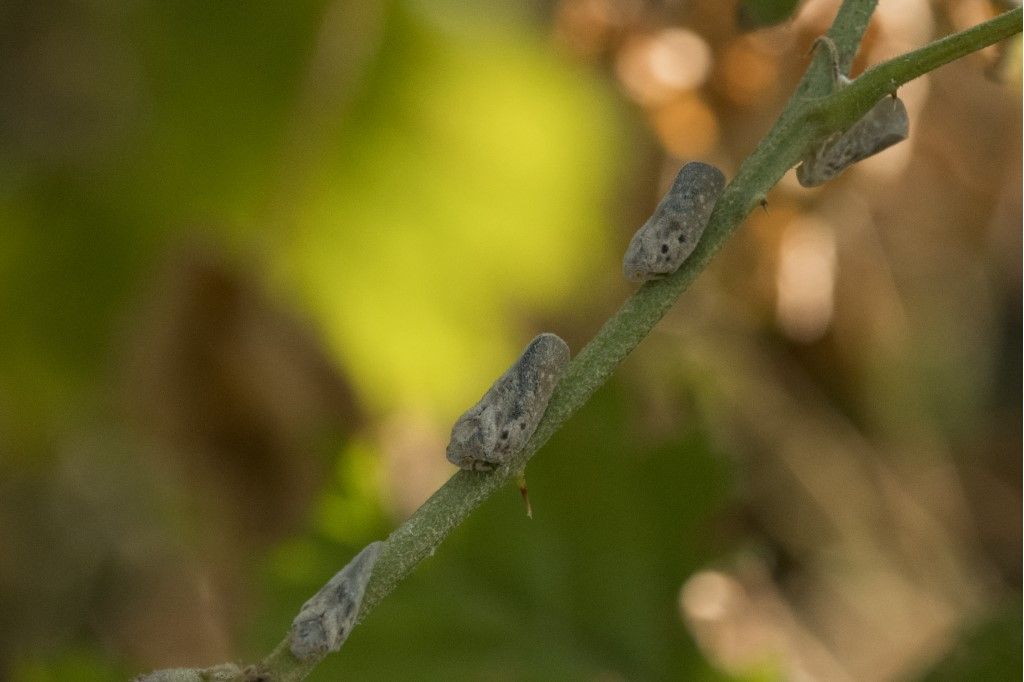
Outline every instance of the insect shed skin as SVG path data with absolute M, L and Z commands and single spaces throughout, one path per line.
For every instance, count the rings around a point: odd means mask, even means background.
M 799 183 L 806 188 L 818 186 L 837 176 L 850 166 L 906 139 L 909 134 L 909 118 L 903 102 L 893 95 L 881 100 L 849 129 L 844 133 L 833 136 L 818 146 L 803 159 L 796 172 Z
M 318 660 L 328 653 L 339 650 L 353 628 L 370 578 L 382 546 L 379 540 L 368 545 L 311 598 L 305 603 L 293 622 L 289 637 L 291 653 L 302 662 Z
M 520 357 L 490 388 L 479 401 L 455 422 L 447 449 L 447 460 L 465 470 L 491 471 L 507 461 L 524 447 L 536 429 L 547 408 L 549 401 L 569 362 L 570 352 L 568 345 L 555 334 L 545 333 L 536 337 L 529 343 Z
M 691 162 L 682 167 L 669 191 L 659 204 L 654 213 L 634 235 L 623 257 L 623 273 L 628 280 L 639 283 L 666 276 L 676 271 L 694 251 L 707 225 L 714 207 L 725 186 L 725 176 L 717 167 L 700 162 Z

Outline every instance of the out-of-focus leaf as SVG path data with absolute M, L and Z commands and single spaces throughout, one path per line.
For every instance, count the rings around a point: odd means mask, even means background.
M 780 23 L 788 19 L 794 12 L 800 0 L 742 0 L 737 9 L 737 23 L 744 30 L 751 30 Z
M 77 682 L 111 682 L 128 678 L 129 674 L 124 670 L 111 665 L 107 660 L 86 649 L 70 649 L 48 658 L 40 658 L 18 662 L 11 671 L 10 682 L 60 682 L 73 680 Z
M 89 392 L 123 346 L 119 335 L 168 242 L 196 232 L 224 235 L 231 219 L 253 215 L 278 171 L 276 154 L 322 8 L 320 1 L 258 7 L 185 2 L 114 12 L 95 4 L 62 4 L 60 13 L 47 5 L 23 4 L 0 20 L 0 41 L 5 47 L 0 76 L 0 214 L 0 431 L 17 457 L 29 460 L 47 451 L 48 428 L 95 401 Z M 263 234 L 250 219 L 246 235 L 249 246 Z
M 967 635 L 947 658 L 921 678 L 922 682 L 951 682 L 965 680 L 1018 680 L 1022 678 L 1022 644 L 1021 605 L 1018 601 L 973 632 Z
M 620 132 L 607 92 L 557 59 L 542 39 L 521 26 L 478 23 L 467 31 L 400 4 L 387 16 L 380 55 L 366 78 L 365 91 L 353 103 L 337 136 L 322 141 L 323 158 L 300 205 L 299 227 L 275 254 L 287 285 L 298 290 L 370 405 L 379 408 L 412 405 L 442 410 L 452 417 L 481 394 L 480 377 L 496 376 L 517 352 L 516 311 L 554 312 L 582 290 L 587 278 L 612 259 L 606 208 Z

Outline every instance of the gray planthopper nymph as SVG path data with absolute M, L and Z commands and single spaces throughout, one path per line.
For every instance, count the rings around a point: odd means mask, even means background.
M 903 102 L 894 96 L 883 99 L 844 133 L 834 135 L 811 151 L 797 168 L 796 172 L 798 180 L 803 187 L 812 187 L 820 185 L 835 177 L 851 165 L 874 155 L 907 138 L 909 134 L 909 119 Z
M 492 385 L 479 402 L 462 415 L 453 426 L 447 450 L 447 460 L 463 469 L 489 471 L 504 463 L 523 448 L 536 429 L 546 410 L 549 401 L 568 364 L 570 352 L 566 343 L 555 334 L 545 333 L 533 339 L 516 362 Z
M 293 622 L 290 634 L 290 650 L 299 661 L 316 661 L 328 653 L 339 649 L 354 627 L 368 583 L 382 546 L 381 542 L 377 541 L 368 545 L 311 598 L 305 603 Z
M 719 169 L 711 165 L 698 162 L 692 162 L 685 165 L 679 172 L 670 190 L 660 203 L 653 214 L 632 238 L 623 259 L 623 273 L 632 282 L 642 282 L 666 276 L 676 271 L 695 249 L 707 225 L 714 206 L 725 185 L 725 177 Z
M 909 132 L 909 119 L 904 103 L 893 94 L 876 103 L 873 108 L 844 132 L 834 134 L 815 146 L 806 154 L 796 172 L 798 180 L 803 187 L 812 187 L 820 185 L 835 177 L 851 165 L 874 155 L 908 138 Z M 839 51 L 834 41 L 825 35 L 814 41 L 814 48 L 822 47 L 826 49 L 831 63 L 834 90 L 845 87 L 852 82 L 841 71 Z

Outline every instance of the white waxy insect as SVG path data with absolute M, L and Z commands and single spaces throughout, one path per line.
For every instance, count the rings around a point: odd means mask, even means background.
M 521 450 L 535 431 L 547 407 L 549 401 L 568 364 L 570 352 L 567 344 L 555 334 L 545 333 L 533 339 L 515 363 L 494 383 L 477 404 L 464 413 L 454 424 L 447 450 L 447 459 L 462 469 L 484 471 L 495 469 Z
M 830 137 L 810 152 L 802 161 L 796 172 L 799 183 L 805 187 L 818 186 L 835 177 L 848 167 L 906 139 L 909 134 L 909 118 L 904 104 L 894 95 L 880 101 L 864 116 L 845 132 Z
M 290 633 L 290 648 L 295 657 L 304 662 L 320 659 L 329 652 L 337 651 L 345 641 L 355 624 L 368 583 L 382 546 L 380 541 L 369 544 L 311 598 L 305 603 L 293 622 Z
M 707 225 L 715 204 L 725 185 L 725 177 L 719 169 L 711 165 L 698 162 L 692 162 L 685 165 L 679 172 L 671 188 L 651 216 L 632 238 L 623 259 L 623 271 L 626 278 L 634 282 L 642 282 L 666 276 L 676 271 L 695 249 Z

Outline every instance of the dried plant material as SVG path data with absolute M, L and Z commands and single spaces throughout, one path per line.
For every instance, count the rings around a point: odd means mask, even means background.
M 666 276 L 676 271 L 694 251 L 707 225 L 715 204 L 725 185 L 725 175 L 717 168 L 706 163 L 692 162 L 681 169 L 667 195 L 663 198 L 650 219 L 639 229 L 630 242 L 623 260 L 623 271 L 628 280 L 642 282 Z
M 447 452 L 448 460 L 463 469 L 489 471 L 504 463 L 524 447 L 542 418 L 552 394 L 562 376 L 570 358 L 569 346 L 557 335 L 545 333 L 533 339 L 516 362 L 495 382 L 478 403 L 461 416 L 453 426 Z
M 382 546 L 382 542 L 376 541 L 367 546 L 310 599 L 305 603 L 293 622 L 290 634 L 290 648 L 295 657 L 304 662 L 317 660 L 330 652 L 338 651 L 355 625 L 365 591 Z

